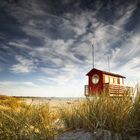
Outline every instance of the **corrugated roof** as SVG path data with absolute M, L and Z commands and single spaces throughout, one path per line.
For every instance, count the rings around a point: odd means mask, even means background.
M 89 71 L 86 75 L 88 75 L 94 71 L 99 71 L 105 74 L 110 75 L 117 77 L 125 78 L 127 78 L 121 75 L 109 72 L 108 72 L 101 70 L 93 68 L 93 69 Z

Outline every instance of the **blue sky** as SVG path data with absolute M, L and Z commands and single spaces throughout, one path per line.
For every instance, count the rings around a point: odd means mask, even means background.
M 58 97 L 71 97 L 84 96 L 84 85 L 87 84 L 87 79 L 86 74 L 92 67 L 91 44 L 94 44 L 95 50 L 95 67 L 102 70 L 108 70 L 107 57 L 110 56 L 110 62 L 111 72 L 113 72 L 126 76 L 126 83 L 132 85 L 136 83 L 140 78 L 140 16 L 140 2 L 137 0 L 103 0 L 36 0 L 1 0 L 0 5 L 0 94 L 27 96 L 35 96 Z

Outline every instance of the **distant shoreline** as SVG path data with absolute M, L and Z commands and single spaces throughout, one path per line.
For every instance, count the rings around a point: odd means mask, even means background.
M 11 97 L 17 98 L 30 99 L 58 99 L 56 100 L 61 99 L 67 99 L 65 100 L 72 99 L 84 99 L 86 97 L 41 97 L 27 96 L 8 96 Z

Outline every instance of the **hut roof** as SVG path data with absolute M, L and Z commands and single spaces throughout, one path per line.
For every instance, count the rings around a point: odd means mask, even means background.
M 89 75 L 95 71 L 98 71 L 103 73 L 104 74 L 113 76 L 118 77 L 125 78 L 127 78 L 121 75 L 109 72 L 108 72 L 101 70 L 93 68 L 93 69 L 89 71 L 86 75 Z

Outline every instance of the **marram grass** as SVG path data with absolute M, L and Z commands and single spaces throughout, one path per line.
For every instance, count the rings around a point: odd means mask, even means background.
M 96 99 L 88 99 L 85 101 L 81 102 L 78 106 L 70 108 L 66 108 L 62 110 L 61 111 L 61 118 L 64 122 L 66 129 L 66 130 L 80 128 L 84 128 L 88 129 L 93 132 L 98 128 L 102 129 L 109 130 L 115 133 L 120 133 L 123 135 L 130 135 L 128 134 L 139 135 L 140 133 L 140 98 L 138 97 L 133 104 L 132 102 L 128 96 L 126 96 L 119 98 L 114 98 L 107 96 L 100 96 L 100 98 Z
M 49 104 L 28 105 L 14 98 L 5 98 L 0 100 L 0 139 L 5 140 L 53 140 L 55 137 L 63 132 L 80 128 L 88 129 L 92 132 L 98 128 L 102 129 L 109 130 L 115 133 L 119 133 L 123 135 L 134 135 L 139 136 L 140 132 L 140 97 L 135 98 L 137 99 L 133 103 L 127 95 L 121 98 L 113 98 L 106 96 L 101 96 L 97 99 L 86 99 L 76 104 L 72 105 L 72 104 L 66 107 L 62 106 L 62 107 L 55 110 L 50 107 Z
M 3 140 L 37 140 L 41 139 L 45 140 L 49 140 L 53 139 L 54 135 L 54 133 L 51 123 L 52 125 L 52 115 L 48 104 L 40 105 L 27 105 L 22 103 L 21 105 L 22 106 L 18 105 L 18 107 L 20 106 L 20 110 L 18 110 L 15 108 L 11 108 L 11 106 L 10 104 L 12 99 L 11 97 L 10 102 L 7 106 L 7 109 L 4 109 L 0 111 L 0 139 Z M 20 104 L 15 102 L 15 99 L 13 99 L 13 103 L 12 104 Z M 5 103 L 3 101 L 3 103 L 5 107 Z

